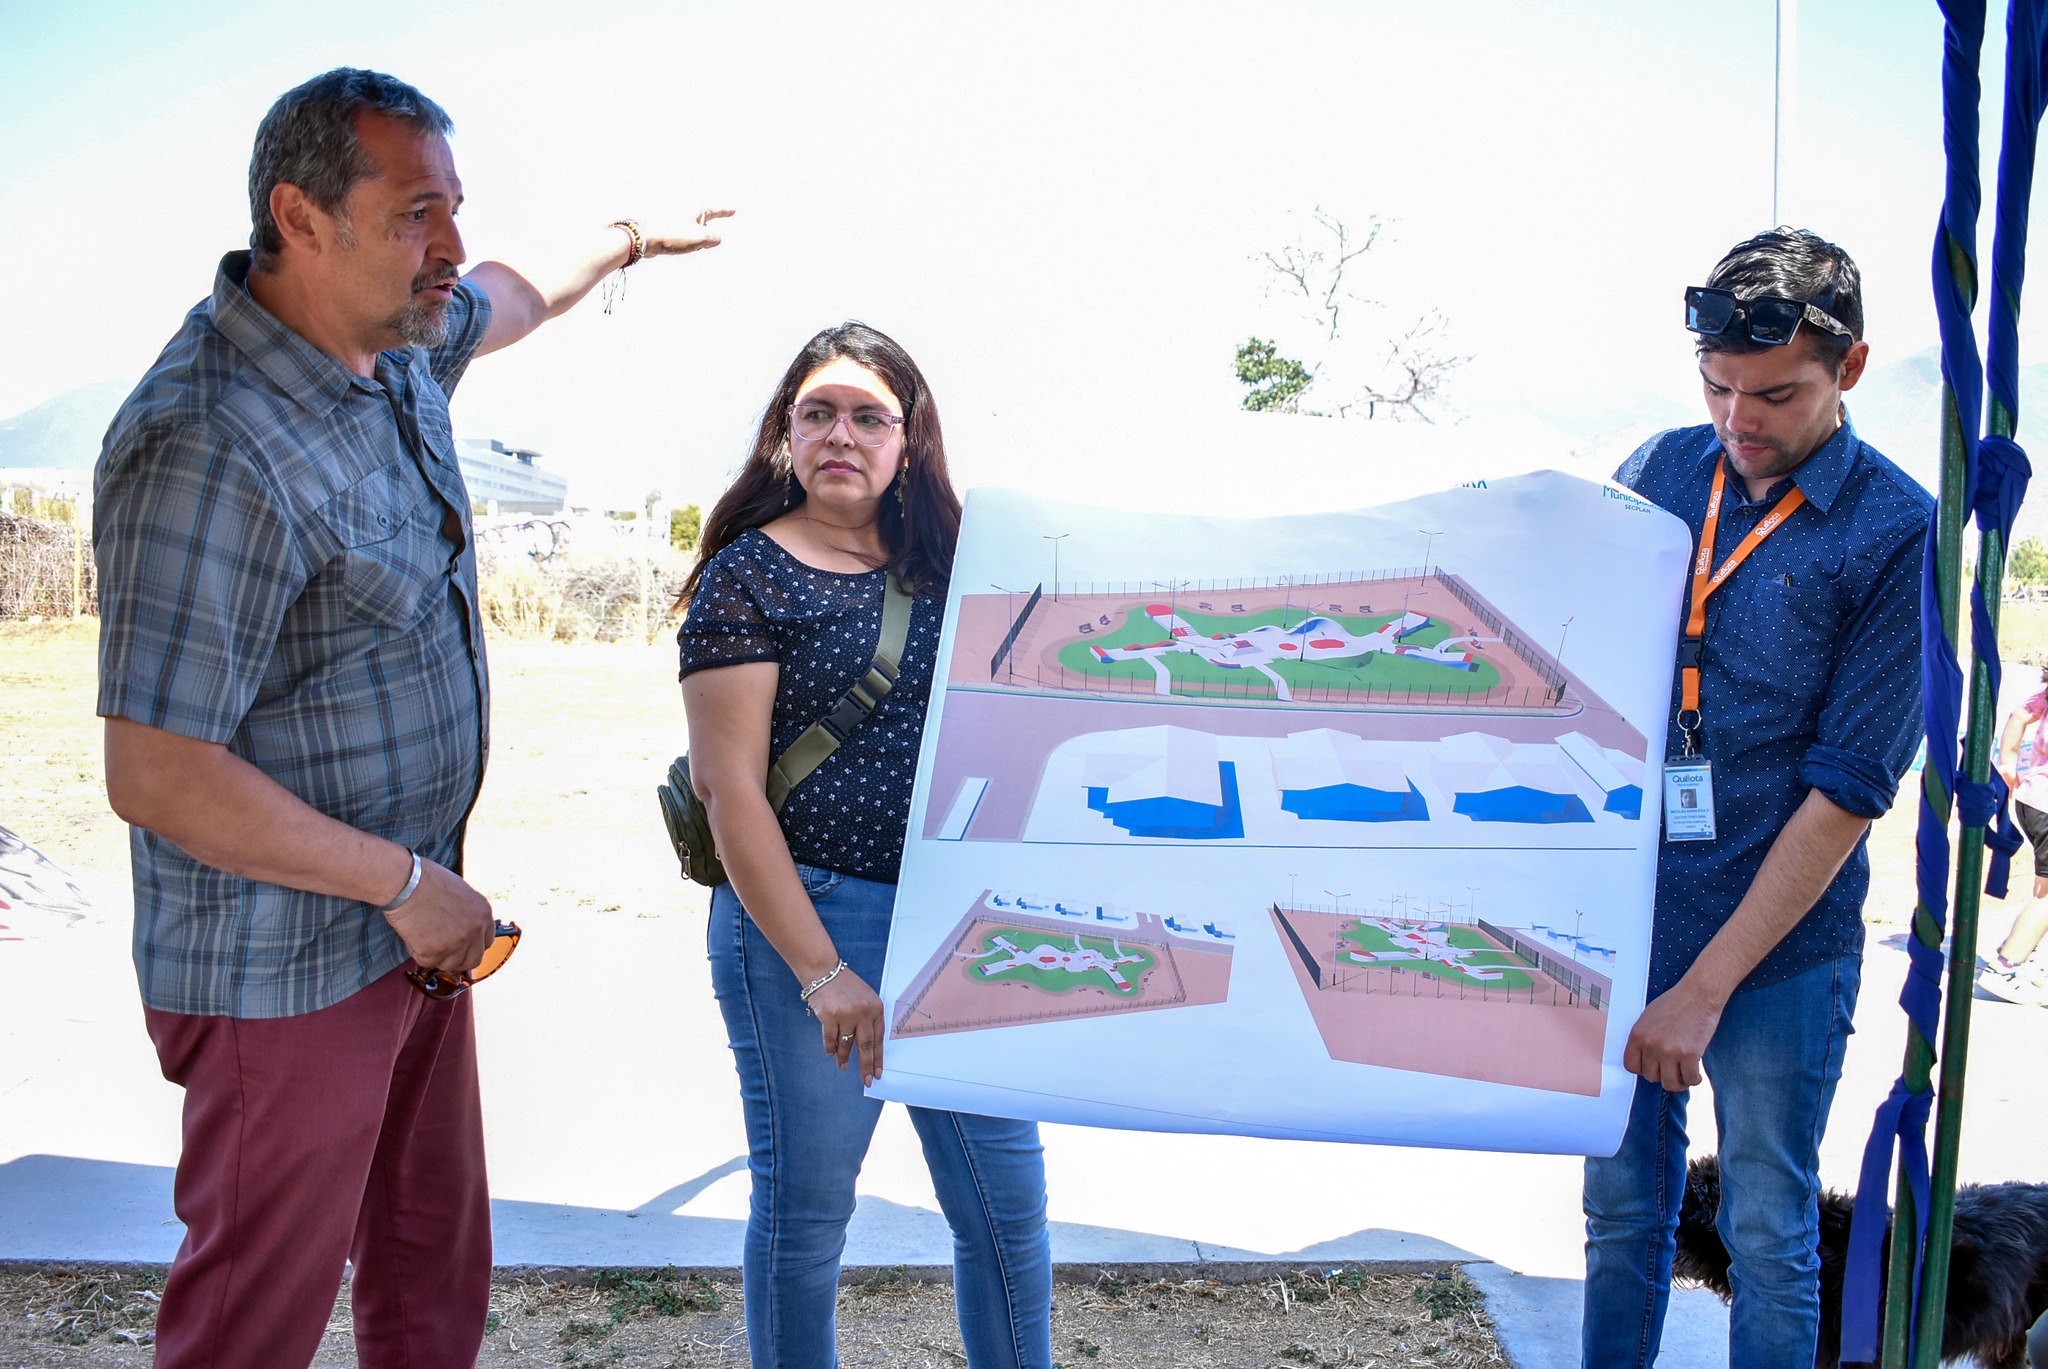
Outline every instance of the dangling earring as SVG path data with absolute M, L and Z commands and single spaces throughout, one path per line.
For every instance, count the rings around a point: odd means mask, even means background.
M 903 509 L 908 476 L 908 461 L 906 460 L 901 468 L 895 490 L 895 497 L 900 509 Z
M 793 503 L 795 483 L 793 473 L 793 457 L 786 441 L 771 464 L 780 474 L 783 491 L 783 509 L 789 508 Z

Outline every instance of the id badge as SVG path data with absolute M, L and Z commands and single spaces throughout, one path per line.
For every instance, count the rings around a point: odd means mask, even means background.
M 1668 763 L 1664 767 L 1664 809 L 1666 838 L 1672 842 L 1714 840 L 1716 832 L 1711 764 L 1703 759 Z

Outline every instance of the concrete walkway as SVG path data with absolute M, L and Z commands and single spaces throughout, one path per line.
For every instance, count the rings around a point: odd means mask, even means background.
M 738 1265 L 747 1189 L 737 1091 L 703 962 L 701 891 L 673 884 L 672 902 L 655 909 L 589 909 L 529 937 L 511 968 L 477 991 L 498 1255 L 508 1266 Z M 1046 1127 L 1055 1259 L 1070 1268 L 1168 1266 L 1242 1277 L 1248 1262 L 1279 1267 L 1472 1263 L 1515 1365 L 1575 1365 L 1582 1252 L 1577 1158 L 1434 1151 Z M 86 871 L 78 879 L 92 906 L 75 917 L 15 907 L 0 918 L 0 1259 L 167 1262 L 181 1235 L 169 1203 L 181 1094 L 161 1079 L 143 1031 L 128 953 L 126 880 Z M 2048 1154 L 2037 1144 L 2035 1079 L 2048 1042 L 2048 1013 L 1979 999 L 1962 1178 L 2048 1180 Z M 888 1110 L 863 1175 L 847 1260 L 854 1265 L 944 1266 L 950 1247 L 914 1136 L 901 1109 Z M 1872 1112 L 1899 1069 L 1905 1028 L 1896 1001 L 1906 962 L 1890 929 L 1873 929 L 1856 1036 L 1822 1160 L 1826 1180 L 1850 1189 Z M 1662 1364 L 1687 1368 L 1724 1362 L 1725 1313 L 1710 1295 L 1678 1297 Z M 1880 834 L 1880 887 L 1896 905 L 1909 816 L 1894 815 Z M 638 835 L 599 860 L 661 860 Z M 1694 1135 L 1711 1144 L 1710 1101 L 1694 1100 Z M 1992 905 L 1990 938 L 2008 915 Z

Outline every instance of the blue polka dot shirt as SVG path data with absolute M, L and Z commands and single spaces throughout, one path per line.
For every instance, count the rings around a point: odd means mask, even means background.
M 879 640 L 887 572 L 839 573 L 808 567 L 758 529 L 749 529 L 710 558 L 678 635 L 681 677 L 708 668 L 769 660 L 781 665 L 771 721 L 770 756 L 778 756 L 814 723 L 830 712 L 848 688 L 869 670 Z M 894 882 L 898 877 L 921 738 L 933 677 L 945 597 L 941 595 L 915 597 L 898 680 L 871 715 L 789 795 L 779 817 L 794 860 L 870 880 Z
M 1834 436 L 1756 502 L 1731 466 L 1715 548 L 1715 567 L 1796 483 L 1809 501 L 1762 543 L 1708 600 L 1701 677 L 1701 751 L 1713 767 L 1718 837 L 1660 845 L 1649 991 L 1653 997 L 1674 985 L 1728 919 L 1755 877 L 1771 844 L 1812 788 L 1852 814 L 1874 819 L 1888 810 L 1917 746 L 1921 728 L 1919 666 L 1921 560 L 1933 498 L 1897 466 L 1859 439 L 1846 419 Z M 1772 985 L 1831 959 L 1860 953 L 1870 865 L 1862 841 L 1809 914 L 1755 968 L 1743 988 Z M 1661 433 L 1636 450 L 1615 479 L 1688 523 L 1697 544 L 1721 446 L 1710 425 Z M 1667 740 L 1671 758 L 1678 758 L 1682 738 L 1674 725 Z M 1670 708 L 1677 713 L 1680 687 L 1675 667 Z

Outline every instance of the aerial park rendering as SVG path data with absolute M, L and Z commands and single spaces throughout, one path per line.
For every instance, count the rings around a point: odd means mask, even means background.
M 1478 635 L 1452 636 L 1425 614 L 1405 611 L 1379 618 L 1340 619 L 1317 614 L 1290 626 L 1266 621 L 1248 626 L 1204 614 L 1191 621 L 1164 604 L 1149 604 L 1131 612 L 1123 631 L 1097 642 L 1073 643 L 1061 653 L 1063 662 L 1079 649 L 1105 667 L 1132 661 L 1144 661 L 1156 675 L 1156 693 L 1171 694 L 1176 680 L 1169 663 L 1182 654 L 1218 670 L 1249 670 L 1267 678 L 1278 701 L 1293 701 L 1289 683 L 1275 667 L 1319 662 L 1339 671 L 1362 672 L 1362 664 L 1394 664 L 1405 658 L 1473 674 L 1473 686 L 1483 694 L 1499 683 L 1499 671 L 1476 657 L 1474 647 L 1501 640 Z M 1151 639 L 1116 645 L 1118 638 L 1132 635 Z M 1424 645 L 1419 636 L 1433 629 L 1437 641 Z M 1366 662 L 1374 655 L 1393 658 L 1390 662 Z
M 1040 585 L 1031 595 L 963 595 L 962 632 L 952 682 L 957 686 L 1125 695 L 1147 692 L 1162 698 L 1357 707 L 1424 705 L 1457 708 L 1555 709 L 1564 706 L 1567 682 L 1553 655 L 1518 631 L 1463 578 L 1434 568 L 1264 578 L 1066 586 L 1055 600 Z
M 1286 950 L 1295 980 L 1331 1059 L 1591 1096 L 1598 1095 L 1615 952 L 1551 926 L 1509 928 L 1473 916 L 1461 921 L 1359 914 L 1336 906 L 1275 901 L 1267 910 Z
M 1235 932 L 1217 921 L 1129 911 L 1090 900 L 1043 898 L 985 890 L 914 979 L 897 1003 L 890 1034 L 896 1037 L 963 1031 L 1222 1002 L 1228 997 Z
M 896 1066 L 878 1088 L 903 1101 L 1109 1126 L 1588 1153 L 1612 1143 L 1631 1080 L 1611 1057 L 1639 1006 L 1661 789 L 1652 782 L 1690 538 L 1678 520 L 1607 485 L 1552 471 L 1438 490 L 1378 508 L 1238 520 L 1089 508 L 1016 491 L 976 490 L 967 499 L 930 724 L 926 727 L 882 994 Z M 1352 884 L 1373 881 L 1373 897 L 1296 898 L 1294 885 Z M 1077 581 L 1038 580 L 1030 570 L 1056 551 Z M 1225 1091 L 1184 1063 L 1200 1058 L 1242 1081 Z M 1214 575 L 1199 557 L 1220 553 L 1253 573 Z M 1480 886 L 1494 890 L 1483 923 L 1472 908 Z
M 927 835 L 950 840 L 1242 840 L 1264 844 L 1386 845 L 1409 841 L 1394 828 L 1434 822 L 1433 845 L 1472 824 L 1599 825 L 1602 835 L 1564 838 L 1570 844 L 1633 842 L 1608 824 L 1640 817 L 1647 739 L 1563 666 L 1557 650 L 1538 644 L 1461 576 L 1438 565 L 1385 571 L 1071 586 L 961 596 L 933 789 L 947 799 L 927 812 Z M 1162 705 L 1149 726 L 1130 705 Z

